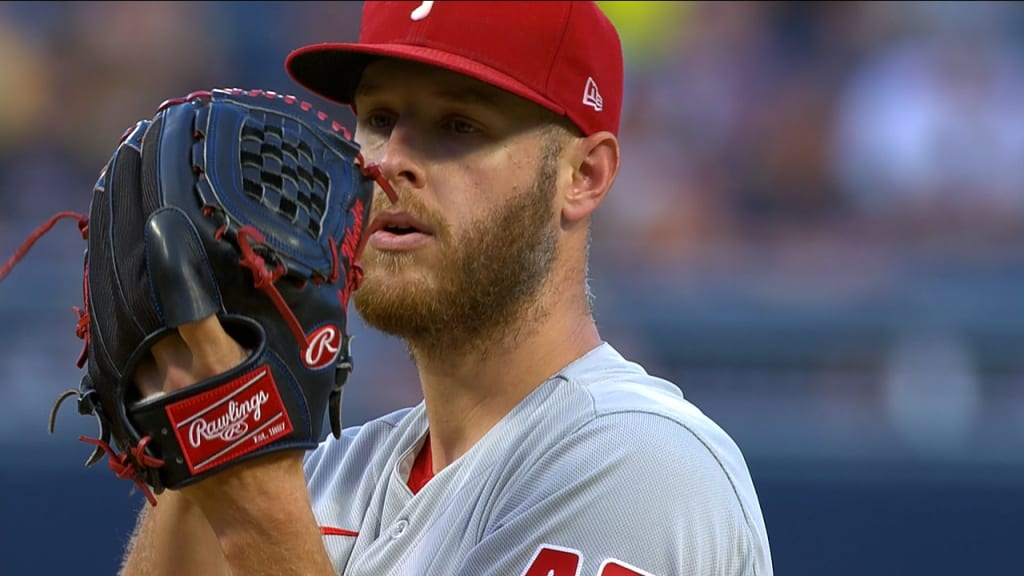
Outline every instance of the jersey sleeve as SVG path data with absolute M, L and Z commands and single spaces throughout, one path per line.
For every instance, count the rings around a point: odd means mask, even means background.
M 627 576 L 634 575 L 677 576 L 767 576 L 772 573 L 766 540 L 762 546 L 763 524 L 749 475 L 738 477 L 732 473 L 740 454 L 728 438 L 708 438 L 671 419 L 648 413 L 628 412 L 599 416 L 564 440 L 523 473 L 494 514 L 486 534 L 469 555 L 459 574 L 479 576 Z

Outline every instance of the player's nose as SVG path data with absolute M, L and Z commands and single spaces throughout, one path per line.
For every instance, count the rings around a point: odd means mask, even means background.
M 425 161 L 422 152 L 421 143 L 418 138 L 415 128 L 407 121 L 399 120 L 392 129 L 377 161 L 385 178 L 397 189 L 419 189 L 424 187 L 426 183 Z

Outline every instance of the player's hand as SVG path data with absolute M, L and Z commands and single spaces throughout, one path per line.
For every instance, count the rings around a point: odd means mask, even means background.
M 247 356 L 247 351 L 226 332 L 216 316 L 209 316 L 201 320 L 180 326 L 177 332 L 162 339 L 151 348 L 152 357 L 142 364 L 136 372 L 135 381 L 143 398 L 176 391 L 227 371 L 242 363 Z M 246 482 L 252 470 L 259 470 L 260 481 L 279 475 L 296 475 L 301 478 L 301 451 L 287 451 L 279 454 L 272 454 L 223 471 L 210 479 L 217 478 L 216 482 L 202 481 L 183 490 L 206 509 L 210 503 L 228 504 L 223 495 L 233 496 L 243 492 L 236 484 Z
M 178 331 L 157 342 L 151 349 L 151 357 L 141 363 L 135 374 L 135 382 L 142 398 L 175 391 L 229 370 L 240 364 L 246 357 L 247 353 L 225 330 L 216 316 L 209 316 L 201 320 L 180 326 Z
M 332 567 L 323 551 L 318 529 L 312 514 L 302 468 L 303 450 L 288 450 L 267 454 L 223 470 L 214 475 L 180 489 L 187 501 L 196 505 L 219 539 L 222 551 L 237 573 L 250 573 L 262 560 L 248 551 L 286 533 L 297 534 L 297 548 L 306 551 L 303 561 L 311 563 L 304 573 L 331 573 Z M 140 366 L 135 375 L 135 382 L 143 397 L 173 392 L 227 371 L 242 363 L 249 353 L 225 331 L 215 315 L 181 326 L 177 332 L 162 339 L 151 349 L 152 357 Z

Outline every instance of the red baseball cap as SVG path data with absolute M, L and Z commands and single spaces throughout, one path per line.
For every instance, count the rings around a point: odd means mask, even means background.
M 623 90 L 623 59 L 620 38 L 615 28 L 596 3 L 589 1 L 546 1 L 524 2 L 502 1 L 366 1 L 363 8 L 359 43 L 323 43 L 301 47 L 288 55 L 285 66 L 291 78 L 313 92 L 335 102 L 350 105 L 364 67 L 375 57 L 388 56 L 430 64 L 473 77 L 536 103 L 570 119 L 587 135 L 604 130 L 618 134 Z

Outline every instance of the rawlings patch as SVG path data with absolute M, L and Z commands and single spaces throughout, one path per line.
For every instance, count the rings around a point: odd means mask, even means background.
M 168 405 L 165 412 L 172 424 L 190 472 L 195 474 L 213 466 L 233 460 L 291 433 L 293 429 L 268 365 L 262 365 L 208 392 Z

